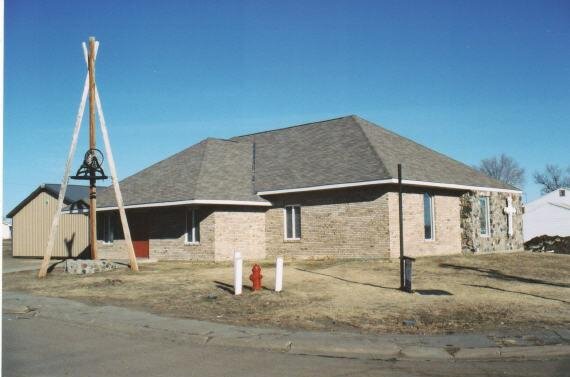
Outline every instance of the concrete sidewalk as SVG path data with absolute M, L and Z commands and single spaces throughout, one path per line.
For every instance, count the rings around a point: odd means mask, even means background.
M 23 293 L 3 292 L 3 312 L 6 320 L 31 319 L 37 316 L 65 322 L 73 325 L 94 327 L 136 336 L 149 337 L 162 337 L 181 343 L 185 342 L 207 346 L 245 347 L 303 355 L 312 355 L 366 359 L 465 360 L 507 359 L 514 358 L 537 359 L 564 357 L 570 356 L 570 329 L 542 329 L 523 334 L 512 332 L 491 332 L 484 334 L 462 334 L 429 336 L 407 335 L 363 335 L 348 333 L 329 333 L 243 327 L 188 319 L 170 318 L 124 308 L 109 306 L 92 306 L 70 300 L 35 296 Z

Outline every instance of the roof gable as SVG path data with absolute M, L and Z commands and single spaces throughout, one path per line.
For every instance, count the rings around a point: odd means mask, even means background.
M 6 215 L 6 217 L 11 218 L 14 216 L 31 201 L 42 192 L 45 192 L 57 199 L 58 199 L 61 185 L 59 184 L 43 184 L 38 187 Z M 64 204 L 68 205 L 73 203 L 82 202 L 88 206 L 88 202 L 87 198 L 89 194 L 89 187 L 81 185 L 72 185 L 68 184 L 64 199 Z
M 120 182 L 122 196 L 125 206 L 209 199 L 266 202 L 254 193 L 252 183 L 252 143 L 241 143 L 225 140 L 209 138 L 145 169 L 127 178 Z M 109 187 L 99 194 L 98 203 L 100 208 L 116 206 L 113 188 Z

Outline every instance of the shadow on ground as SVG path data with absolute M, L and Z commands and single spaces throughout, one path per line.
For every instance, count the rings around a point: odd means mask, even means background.
M 308 273 L 324 276 L 350 283 L 355 284 L 374 287 L 379 288 L 391 290 L 395 290 L 399 291 L 399 289 L 397 288 L 381 286 L 376 284 L 361 282 L 351 280 L 336 276 L 318 272 L 308 270 L 299 268 L 295 268 L 296 270 Z
M 220 281 L 214 281 L 216 288 L 218 288 L 227 292 L 233 295 L 235 294 L 234 286 Z M 243 286 L 243 289 L 250 291 L 253 291 L 253 288 L 249 286 Z M 264 286 L 262 286 L 262 290 L 265 291 L 272 291 L 272 290 Z
M 457 270 L 466 270 L 478 272 L 485 275 L 490 278 L 505 281 L 512 281 L 531 284 L 537 284 L 544 285 L 567 288 L 570 287 L 570 284 L 566 283 L 549 282 L 544 280 L 529 278 L 506 274 L 503 273 L 498 270 L 479 267 L 473 267 L 444 263 L 439 264 L 439 266 L 445 268 L 451 268 Z
M 534 297 L 543 299 L 548 300 L 561 302 L 566 304 L 570 304 L 570 302 L 568 301 L 563 300 L 555 298 L 551 298 L 535 294 L 528 293 L 524 292 L 509 290 L 501 288 L 494 287 L 487 285 L 467 284 L 463 284 L 461 285 L 467 286 L 481 288 L 489 289 L 499 291 L 518 294 Z

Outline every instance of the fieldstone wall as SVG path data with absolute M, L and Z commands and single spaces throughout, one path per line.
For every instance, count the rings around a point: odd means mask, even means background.
M 419 256 L 457 254 L 461 252 L 460 205 L 459 193 L 431 189 L 427 190 L 421 189 L 406 188 L 403 194 L 403 209 L 404 247 L 405 255 L 415 257 Z M 399 241 L 399 215 L 398 192 L 393 191 L 388 194 L 390 221 L 390 257 L 395 258 L 399 257 L 400 252 Z M 424 233 L 424 209 L 423 196 L 426 191 L 433 195 L 434 222 L 434 236 L 432 240 L 426 240 Z
M 273 257 L 281 255 L 291 258 L 325 258 L 329 257 L 342 258 L 388 258 L 390 246 L 389 237 L 388 196 L 386 188 L 374 187 L 299 193 L 269 197 L 274 206 L 266 212 L 266 251 L 268 256 Z M 284 240 L 284 209 L 285 205 L 301 205 L 301 240 Z
M 77 274 L 81 275 L 86 274 L 92 274 L 100 272 L 110 271 L 116 269 L 123 268 L 125 267 L 107 260 L 88 260 L 80 259 L 76 260 L 70 259 L 65 260 L 65 272 L 72 274 Z
M 522 196 L 519 194 L 477 191 L 464 193 L 461 197 L 461 217 L 462 239 L 461 245 L 464 252 L 491 252 L 502 251 L 523 250 L 523 243 L 522 220 L 523 216 L 522 201 Z M 490 236 L 484 236 L 480 235 L 480 212 L 479 197 L 484 196 L 489 197 L 490 219 Z M 513 236 L 508 236 L 508 216 L 504 213 L 504 209 L 507 205 L 507 199 L 510 195 L 512 199 L 512 203 L 516 210 L 516 214 L 513 215 Z

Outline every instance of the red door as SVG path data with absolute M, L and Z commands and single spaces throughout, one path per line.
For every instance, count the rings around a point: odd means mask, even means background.
M 129 220 L 134 251 L 137 258 L 149 258 L 149 229 L 147 219 L 145 213 L 138 213 L 131 216 L 133 217 L 129 216 Z

